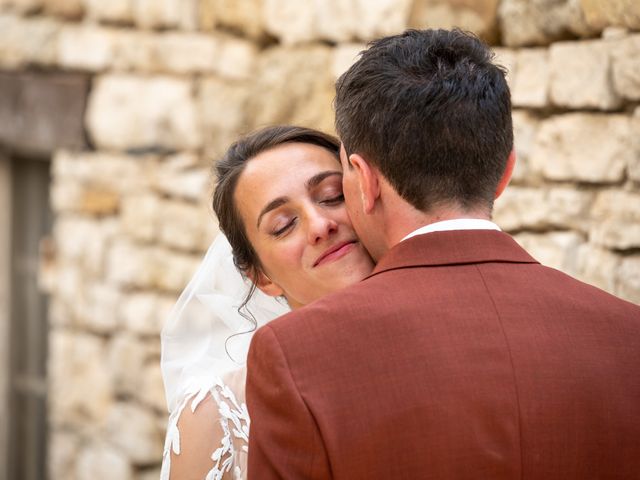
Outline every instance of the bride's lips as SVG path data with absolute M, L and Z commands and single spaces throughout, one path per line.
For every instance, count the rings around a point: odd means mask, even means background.
M 355 239 L 350 241 L 340 242 L 330 248 L 321 255 L 320 255 L 312 267 L 316 267 L 321 264 L 327 263 L 340 258 L 347 254 L 356 244 Z

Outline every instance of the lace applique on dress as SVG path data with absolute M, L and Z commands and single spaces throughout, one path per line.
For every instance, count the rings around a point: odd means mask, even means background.
M 243 480 L 246 476 L 246 472 L 243 472 L 243 462 L 239 461 L 239 456 L 248 454 L 248 448 L 250 421 L 248 410 L 245 402 L 239 401 L 233 390 L 218 377 L 213 380 L 213 385 L 199 390 L 186 396 L 179 408 L 170 415 L 163 456 L 163 462 L 160 480 L 169 480 L 171 452 L 180 455 L 180 433 L 177 425 L 180 414 L 189 403 L 192 413 L 209 394 L 215 401 L 220 415 L 219 422 L 222 428 L 223 434 L 219 441 L 219 447 L 213 452 L 211 459 L 216 463 L 206 476 L 204 480 Z
M 213 453 L 212 458 L 217 463 L 207 477 L 207 480 L 221 480 L 223 473 L 231 471 L 236 454 L 235 449 L 239 446 L 244 453 L 248 453 L 248 448 L 250 420 L 246 404 L 237 400 L 233 391 L 219 379 L 216 385 L 211 389 L 211 393 L 218 406 L 218 410 L 221 416 L 220 421 L 224 434 L 219 448 Z M 240 467 L 236 466 L 233 473 L 235 478 L 241 478 L 242 473 Z M 234 446 L 234 437 L 237 441 Z

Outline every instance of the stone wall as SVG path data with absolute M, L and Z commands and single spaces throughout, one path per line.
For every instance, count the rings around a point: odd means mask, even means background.
M 158 335 L 166 315 L 217 230 L 209 205 L 211 160 L 237 135 L 265 124 L 296 123 L 333 131 L 333 81 L 349 66 L 366 41 L 410 27 L 460 26 L 477 32 L 495 46 L 499 60 L 508 68 L 513 97 L 518 164 L 513 182 L 496 206 L 495 220 L 542 261 L 632 301 L 640 303 L 640 4 L 626 0 L 361 0 L 355 1 L 257 0 L 0 0 L 0 70 L 38 72 L 53 71 L 78 72 L 91 78 L 83 124 L 90 147 L 59 149 L 53 158 L 51 199 L 57 220 L 54 227 L 55 254 L 43 262 L 43 282 L 51 294 L 50 383 L 50 470 L 52 479 L 157 479 L 166 415 L 160 372 Z

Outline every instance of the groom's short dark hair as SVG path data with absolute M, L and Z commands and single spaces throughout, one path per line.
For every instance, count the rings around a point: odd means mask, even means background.
M 491 208 L 497 185 L 505 169 L 507 159 L 513 145 L 510 93 L 505 78 L 506 70 L 492 63 L 493 52 L 474 35 L 456 29 L 451 31 L 443 30 L 409 30 L 401 34 L 373 41 L 353 66 L 338 79 L 336 86 L 336 128 L 347 152 L 362 154 L 381 171 L 401 196 L 419 210 L 426 211 L 437 205 L 453 202 L 467 209 L 482 205 Z

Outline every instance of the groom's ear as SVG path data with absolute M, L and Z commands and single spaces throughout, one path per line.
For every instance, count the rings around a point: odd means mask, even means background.
M 259 289 L 264 293 L 269 296 L 276 297 L 283 296 L 284 292 L 282 288 L 271 280 L 265 273 L 260 270 L 256 272 L 248 272 L 247 275 L 256 286 Z
M 358 184 L 362 205 L 362 209 L 366 215 L 373 211 L 376 202 L 380 195 L 380 182 L 378 170 L 373 166 L 362 156 L 358 154 L 351 154 L 349 157 L 350 162 L 354 169 Z
M 503 192 L 506 188 L 510 180 L 514 170 L 515 166 L 516 158 L 516 154 L 514 149 L 512 149 L 508 157 L 506 167 L 504 172 L 501 178 L 498 183 L 495 194 L 494 199 L 497 199 Z

